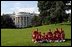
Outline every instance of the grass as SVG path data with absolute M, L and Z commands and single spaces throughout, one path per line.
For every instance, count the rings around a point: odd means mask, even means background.
M 31 41 L 32 37 L 32 30 L 38 28 L 40 32 L 41 30 L 42 34 L 44 31 L 45 33 L 48 32 L 48 29 L 52 29 L 52 31 L 53 33 L 56 28 L 61 28 L 62 27 L 64 29 L 65 33 L 65 38 L 67 39 L 71 39 L 71 25 L 66 25 L 66 22 L 65 25 L 63 24 L 64 25 L 60 24 L 55 24 L 57 25 L 53 24 L 47 25 L 36 27 L 29 28 L 21 29 L 1 29 L 1 46 L 71 46 L 71 40 L 66 40 L 68 41 L 64 42 L 59 43 L 61 42 L 55 43 L 57 42 L 52 43 L 54 42 L 50 43 L 36 43 L 36 44 Z

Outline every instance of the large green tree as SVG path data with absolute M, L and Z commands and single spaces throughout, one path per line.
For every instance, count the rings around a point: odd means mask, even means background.
M 1 28 L 15 28 L 15 25 L 11 17 L 9 16 L 11 15 L 6 14 L 8 15 L 2 15 L 1 18 Z
M 40 26 L 41 25 L 40 21 L 41 21 L 39 16 L 34 15 L 34 17 L 32 19 L 32 26 Z
M 69 1 L 38 1 L 38 6 L 40 13 L 40 15 L 39 15 L 41 19 L 41 23 L 46 23 L 47 21 L 46 17 L 50 16 L 51 18 L 50 17 L 49 21 L 54 23 L 57 22 L 62 22 L 63 21 L 66 16 L 67 18 L 66 12 L 65 14 L 65 10 L 67 10 L 71 8 L 71 6 L 65 4 L 71 2 Z

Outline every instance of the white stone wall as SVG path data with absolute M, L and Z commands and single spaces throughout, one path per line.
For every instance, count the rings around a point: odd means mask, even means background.
M 31 25 L 31 20 L 33 16 L 34 15 L 32 15 L 28 13 L 24 13 L 22 14 L 18 13 L 18 14 L 13 15 L 13 18 L 15 18 L 14 22 L 15 22 L 16 27 L 26 27 L 30 25 Z

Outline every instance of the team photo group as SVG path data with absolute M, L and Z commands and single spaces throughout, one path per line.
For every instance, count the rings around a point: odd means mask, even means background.
M 32 35 L 32 40 L 34 43 L 41 42 L 39 43 L 44 42 L 64 42 L 65 40 L 65 34 L 63 29 L 61 27 L 60 29 L 56 28 L 56 29 L 53 34 L 51 31 L 51 29 L 48 29 L 50 30 L 46 33 L 42 33 L 38 31 L 38 28 L 37 30 L 33 30 Z

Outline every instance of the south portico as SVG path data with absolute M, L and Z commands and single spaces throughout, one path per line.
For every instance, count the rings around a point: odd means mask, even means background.
M 14 20 L 16 27 L 20 28 L 18 27 L 22 28 L 20 27 L 26 27 L 30 25 L 31 25 L 31 15 L 29 14 L 18 14 L 14 15 L 15 17 L 15 22 Z

